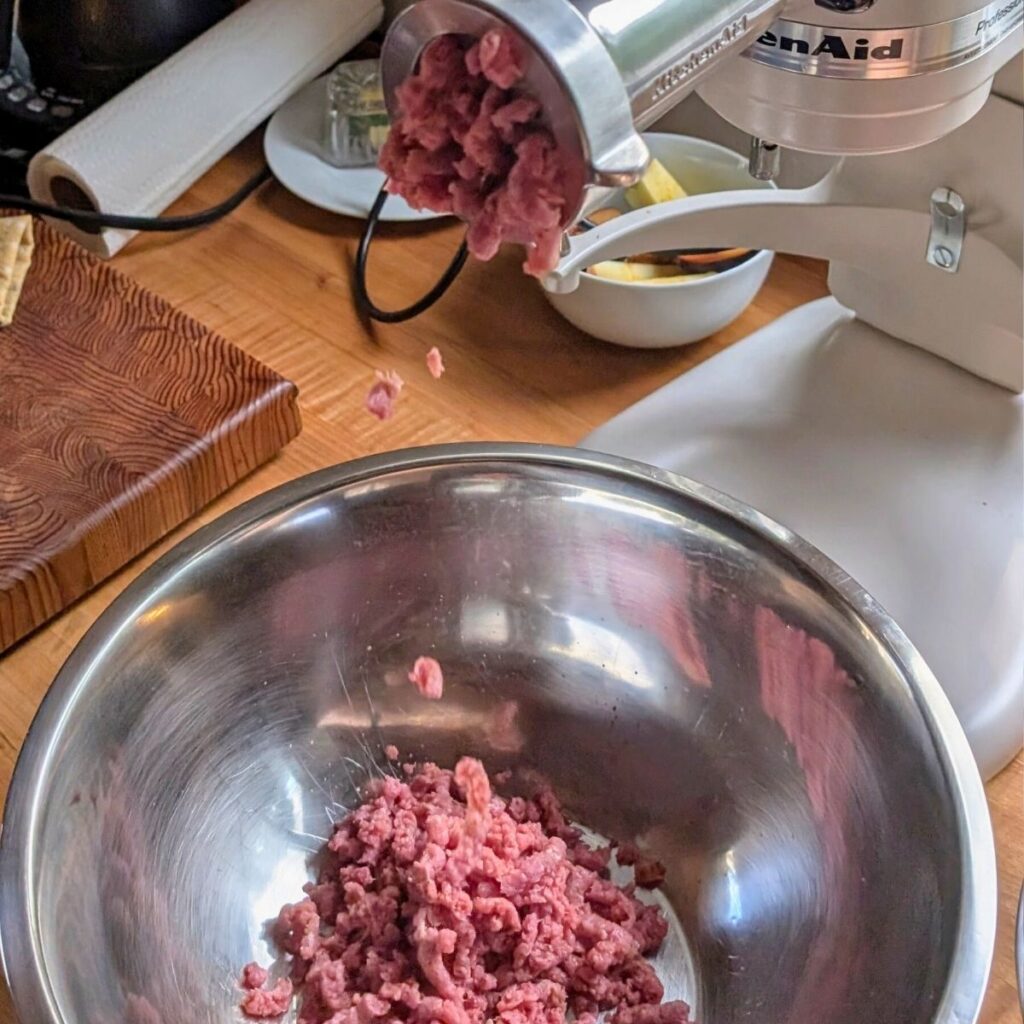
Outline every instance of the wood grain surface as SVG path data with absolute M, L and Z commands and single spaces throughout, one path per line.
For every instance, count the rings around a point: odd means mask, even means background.
M 570 444 L 644 395 L 791 308 L 826 293 L 824 267 L 810 261 L 779 258 L 756 301 L 738 321 L 706 342 L 681 350 L 661 352 L 623 350 L 594 342 L 572 329 L 551 311 L 535 284 L 522 278 L 515 254 L 503 255 L 490 266 L 471 265 L 442 303 L 416 322 L 371 330 L 358 319 L 350 298 L 349 275 L 359 230 L 356 222 L 317 211 L 272 184 L 228 219 L 191 236 L 137 238 L 114 262 L 119 268 L 299 384 L 304 430 L 284 451 L 104 585 L 0 659 L 0 793 L 6 790 L 18 749 L 45 689 L 73 646 L 97 616 L 138 572 L 175 542 L 239 502 L 300 475 L 350 458 L 404 446 L 466 440 L 502 439 Z M 987 788 L 1000 857 L 1000 929 L 991 985 L 980 1020 L 984 1024 L 1020 1024 L 1013 967 L 1012 920 L 1024 870 L 1024 759 L 1020 758 Z M 374 251 L 371 283 L 380 305 L 402 306 L 430 286 L 460 236 L 456 226 L 424 225 L 383 230 Z M 174 212 L 193 212 L 223 198 L 253 171 L 259 158 L 259 139 L 252 139 L 216 167 L 174 206 Z M 381 424 L 363 412 L 362 401 L 376 368 L 397 370 L 408 382 L 395 419 Z M 427 349 L 440 346 L 449 370 L 439 382 L 429 377 L 423 361 Z M 13 1011 L 0 986 L 0 1024 L 15 1024 Z
M 55 615 L 275 453 L 300 430 L 295 386 L 182 312 L 38 221 L 35 253 L 13 325 L 0 331 L 0 652 Z

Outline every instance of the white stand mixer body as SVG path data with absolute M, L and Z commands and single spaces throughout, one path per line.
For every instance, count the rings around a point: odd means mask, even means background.
M 548 284 L 569 289 L 577 272 L 598 259 L 682 245 L 750 245 L 830 258 L 832 298 L 796 310 L 663 388 L 585 439 L 584 446 L 645 461 L 703 481 L 757 507 L 803 535 L 846 569 L 900 622 L 950 696 L 985 775 L 993 775 L 1020 750 L 1024 717 L 1024 398 L 1024 355 L 1021 270 L 1024 215 L 1024 110 L 1008 100 L 993 96 L 976 118 L 943 140 L 913 152 L 846 160 L 810 189 L 700 196 L 621 218 L 579 237 Z M 926 262 L 932 219 L 928 204 L 935 188 L 952 188 L 965 199 L 967 227 L 958 271 L 952 274 Z
M 555 291 L 573 290 L 583 268 L 601 260 L 688 245 L 736 245 L 771 249 L 831 260 L 830 286 L 838 299 L 873 326 L 943 357 L 977 375 L 1015 391 L 1024 390 L 1024 321 L 1021 292 L 1024 155 L 1020 142 L 1024 120 L 1020 106 L 994 95 L 976 117 L 953 133 L 925 147 L 895 154 L 846 158 L 810 189 L 716 193 L 679 200 L 620 217 L 573 239 L 568 254 L 544 284 Z M 946 272 L 927 261 L 933 226 L 931 198 L 935 189 L 949 189 L 963 197 L 966 229 L 957 272 Z

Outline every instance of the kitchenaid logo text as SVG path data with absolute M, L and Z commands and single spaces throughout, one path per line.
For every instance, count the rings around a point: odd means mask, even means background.
M 756 45 L 764 47 L 813 57 L 828 56 L 835 60 L 854 61 L 881 61 L 901 59 L 905 41 L 903 37 L 894 37 L 880 45 L 872 46 L 870 40 L 860 37 L 850 41 L 839 34 L 824 34 L 813 48 L 810 41 L 767 31 L 758 38 Z M 1015 0 L 1023 4 L 1024 0 Z
M 721 52 L 745 37 L 748 29 L 748 17 L 744 15 L 725 28 L 719 36 L 710 43 L 692 52 L 683 60 L 674 65 L 656 79 L 653 86 L 654 98 L 659 99 L 675 90 L 684 81 L 709 61 L 718 56 Z
M 1000 45 L 1024 20 L 1024 0 L 995 0 L 969 14 L 949 21 L 917 27 L 854 31 L 779 19 L 744 53 L 747 58 L 765 66 L 807 75 L 837 79 L 865 79 L 906 77 L 951 69 L 973 60 Z
M 1013 0 L 979 22 L 975 31 L 975 35 L 986 32 L 1010 15 L 1020 10 L 1024 5 L 1024 0 Z

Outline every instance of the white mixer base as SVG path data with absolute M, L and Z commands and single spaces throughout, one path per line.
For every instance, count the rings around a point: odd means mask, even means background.
M 831 297 L 795 310 L 654 393 L 584 439 L 582 447 L 633 458 L 700 480 L 748 503 L 796 531 L 836 561 L 894 616 L 920 651 L 953 702 L 985 777 L 995 774 L 1021 749 L 1024 718 L 1024 399 L 863 324 Z

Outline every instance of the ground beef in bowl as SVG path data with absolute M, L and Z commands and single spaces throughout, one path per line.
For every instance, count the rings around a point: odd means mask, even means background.
M 306 899 L 284 907 L 273 931 L 277 945 L 291 958 L 291 980 L 302 1000 L 297 1019 L 302 1024 L 475 1024 L 563 1024 L 569 1014 L 582 1024 L 592 1024 L 598 1012 L 611 1011 L 611 1024 L 689 1024 L 689 1007 L 681 1001 L 663 1003 L 663 988 L 647 957 L 658 952 L 668 927 L 659 909 L 636 899 L 632 885 L 619 886 L 609 879 L 610 846 L 594 849 L 565 818 L 553 793 L 546 789 L 532 799 L 496 797 L 481 762 L 464 757 L 452 772 L 433 765 L 405 766 L 403 778 L 391 777 L 371 783 L 363 803 L 337 825 L 327 847 L 318 881 L 306 885 Z M 242 977 L 250 987 L 242 1006 L 253 1016 L 272 1016 L 283 1010 L 279 998 L 260 999 L 263 994 L 284 996 L 286 978 L 271 985 L 262 969 L 249 964 Z

